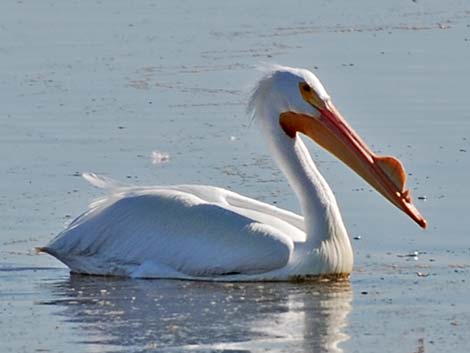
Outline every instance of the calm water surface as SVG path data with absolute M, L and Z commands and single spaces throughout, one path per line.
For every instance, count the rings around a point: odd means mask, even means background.
M 470 75 L 470 5 L 465 1 L 402 1 L 379 5 L 374 1 L 362 1 L 352 6 L 346 1 L 297 2 L 282 4 L 243 1 L 226 5 L 217 2 L 105 1 L 62 2 L 25 0 L 0 3 L 0 94 L 2 98 L 0 125 L 0 352 L 140 352 L 146 351 L 195 352 L 467 352 L 470 339 L 470 219 L 468 213 L 470 162 L 470 110 L 468 83 Z M 400 157 L 409 173 L 408 184 L 422 213 L 428 218 L 429 228 L 425 233 L 341 164 L 309 143 L 312 154 L 335 192 L 355 248 L 355 269 L 350 281 L 341 283 L 283 284 L 214 284 L 178 281 L 149 281 L 73 276 L 52 257 L 35 255 L 33 247 L 45 244 L 101 193 L 78 177 L 80 171 L 92 171 L 134 184 L 207 183 L 227 188 L 298 212 L 298 204 L 284 179 L 269 157 L 256 126 L 244 113 L 250 86 L 260 74 L 255 69 L 265 61 L 309 68 L 320 76 L 338 108 L 375 151 Z M 152 152 L 169 154 L 169 160 L 152 159 Z

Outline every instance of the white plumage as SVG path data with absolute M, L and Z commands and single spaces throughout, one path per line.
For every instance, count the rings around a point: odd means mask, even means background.
M 51 254 L 67 265 L 74 272 L 102 275 L 113 275 L 152 278 L 175 278 L 231 281 L 272 280 L 287 280 L 320 275 L 346 276 L 351 272 L 353 263 L 352 249 L 333 193 L 317 169 L 300 137 L 284 125 L 282 113 L 290 113 L 294 127 L 301 117 L 320 121 L 323 117 L 322 103 L 330 103 L 329 96 L 317 78 L 307 70 L 278 67 L 260 81 L 254 92 L 250 106 L 267 138 L 272 154 L 298 197 L 304 217 L 217 187 L 194 185 L 139 187 L 126 186 L 93 174 L 86 174 L 85 178 L 93 184 L 107 190 L 108 196 L 91 204 L 89 210 L 75 220 L 45 247 L 39 249 Z M 306 84 L 314 93 L 313 98 L 301 92 Z M 299 124 L 299 132 L 308 134 Z

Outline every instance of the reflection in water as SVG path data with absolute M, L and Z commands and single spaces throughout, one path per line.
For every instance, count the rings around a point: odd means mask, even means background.
M 162 280 L 142 280 L 106 278 L 71 275 L 67 280 L 42 285 L 51 290 L 54 300 L 40 303 L 61 306 L 60 314 L 69 323 L 78 327 L 76 340 L 88 346 L 91 351 L 117 351 L 121 350 L 144 351 L 229 351 L 324 352 L 342 352 L 338 344 L 350 338 L 342 332 L 347 324 L 347 316 L 351 309 L 352 291 L 349 281 L 338 283 L 245 283 L 231 284 Z

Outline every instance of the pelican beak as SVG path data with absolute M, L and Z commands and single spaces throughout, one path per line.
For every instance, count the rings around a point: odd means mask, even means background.
M 317 97 L 314 101 L 306 100 L 320 112 L 319 116 L 314 116 L 292 112 L 285 112 L 280 115 L 280 123 L 287 135 L 294 138 L 297 132 L 303 133 L 341 160 L 372 186 L 388 200 L 408 215 L 424 229 L 427 223 L 412 202 L 409 190 L 405 190 L 406 174 L 400 161 L 392 156 L 376 156 L 349 125 L 330 101 L 319 101 Z

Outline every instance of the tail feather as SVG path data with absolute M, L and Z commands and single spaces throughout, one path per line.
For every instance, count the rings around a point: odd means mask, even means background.
M 48 248 L 46 247 L 35 247 L 34 249 L 36 253 L 36 254 L 45 253 L 49 253 L 48 250 Z
M 114 179 L 99 175 L 89 172 L 84 172 L 86 173 L 82 173 L 83 178 L 96 187 L 107 190 L 113 191 L 119 189 L 125 188 L 130 186 L 131 185 L 114 180 Z

